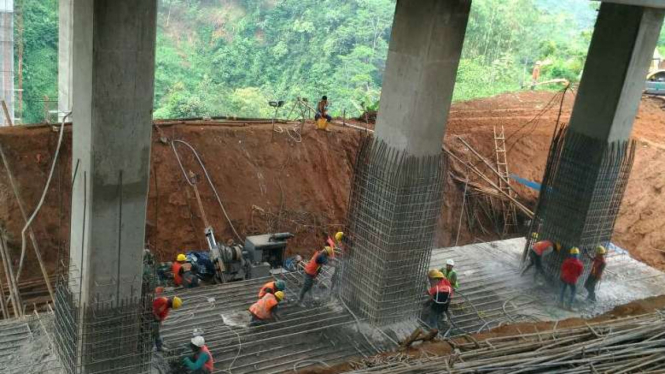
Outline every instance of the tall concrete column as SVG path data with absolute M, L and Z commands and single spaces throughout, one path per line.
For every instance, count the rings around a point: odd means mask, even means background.
M 559 241 L 566 246 L 576 246 L 591 256 L 597 244 L 606 244 L 610 241 L 632 163 L 634 148 L 630 140 L 631 129 L 640 103 L 646 75 L 663 22 L 664 10 L 638 6 L 608 3 L 601 5 L 582 79 L 573 109 L 569 126 L 556 137 L 551 151 L 540 197 L 532 230 L 541 233 L 540 237 Z M 567 254 L 563 253 L 556 256 L 549 256 L 546 266 L 552 275 L 558 275 L 560 263 Z M 589 256 L 581 256 L 588 262 Z M 643 0 L 633 0 L 637 3 Z
M 424 0 L 418 1 L 398 0 L 396 8 L 375 135 L 363 144 L 356 163 L 356 171 L 351 193 L 348 220 L 349 257 L 344 266 L 342 298 L 350 307 L 375 324 L 382 324 L 415 316 L 432 248 L 436 222 L 440 214 L 444 176 L 441 147 L 470 9 L 471 0 Z
M 80 293 L 83 303 L 102 302 L 140 295 L 149 172 L 154 84 L 157 0 L 73 0 L 73 87 L 73 113 L 76 120 L 73 129 L 73 169 L 77 173 L 72 195 L 71 262 L 83 274 Z
M 66 114 L 70 112 L 72 108 L 72 91 L 73 46 L 73 0 L 59 0 L 59 32 L 58 55 L 58 121 L 60 122 Z M 69 120 L 73 119 L 70 114 Z
M 153 109 L 157 0 L 70 0 L 62 3 L 61 25 L 71 25 L 72 43 L 61 41 L 65 47 L 72 45 L 72 74 L 73 144 L 73 183 L 69 283 L 59 283 L 56 294 L 56 347 L 63 366 L 68 373 L 145 373 L 149 368 L 152 347 L 151 330 L 151 291 L 148 283 L 144 281 L 143 262 Z M 67 65 L 68 54 L 66 53 L 63 78 L 70 74 Z
M 6 104 L 9 116 L 12 122 L 14 121 L 14 4 L 13 0 L 0 0 L 0 96 L 0 100 L 4 100 Z M 7 117 L 0 106 L 0 124 L 4 126 L 8 126 Z

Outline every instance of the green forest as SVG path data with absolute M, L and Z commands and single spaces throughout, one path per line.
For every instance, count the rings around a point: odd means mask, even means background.
M 292 100 L 303 97 L 313 101 L 325 93 L 331 99 L 333 115 L 359 116 L 364 107 L 377 107 L 379 99 L 395 4 L 395 0 L 160 0 L 158 27 L 154 101 L 156 118 L 175 118 L 215 116 L 270 117 L 273 111 L 266 103 L 270 100 Z M 574 82 L 579 79 L 590 40 L 597 7 L 594 2 L 575 0 L 474 0 L 454 95 L 454 100 L 467 100 L 522 89 L 530 85 L 531 71 L 536 61 L 544 62 L 540 81 L 562 77 Z M 58 0 L 16 0 L 15 38 L 16 42 L 16 64 L 22 66 L 23 113 L 18 113 L 25 123 L 42 122 L 47 108 L 56 109 L 57 92 Z M 661 33 L 660 45 L 665 53 L 665 33 Z M 541 86 L 537 89 L 556 89 L 556 86 Z

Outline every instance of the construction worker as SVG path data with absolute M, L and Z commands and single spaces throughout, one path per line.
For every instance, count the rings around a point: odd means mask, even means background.
M 199 286 L 200 280 L 196 274 L 197 272 L 197 266 L 190 261 L 189 260 L 186 255 L 181 253 L 177 257 L 176 262 L 172 266 L 172 270 L 174 278 L 174 282 L 176 286 L 182 286 L 186 288 L 193 288 Z
M 323 95 L 325 96 L 322 96 L 322 100 L 318 102 L 317 107 L 317 111 L 315 116 L 315 120 L 317 120 L 321 118 L 326 118 L 328 122 L 332 121 L 332 117 L 328 114 L 328 109 L 329 105 L 327 96 Z
M 249 326 L 255 326 L 261 324 L 273 319 L 276 315 L 278 304 L 283 300 L 285 295 L 283 291 L 278 291 L 273 294 L 269 293 L 265 294 L 262 298 L 249 307 L 249 311 L 252 317 Z
M 428 290 L 429 299 L 424 305 L 429 308 L 427 323 L 431 329 L 438 330 L 438 323 L 442 315 L 448 313 L 448 309 L 453 292 L 453 289 L 450 283 L 441 271 L 435 269 L 428 272 L 428 276 L 430 287 Z
M 188 374 L 211 374 L 214 370 L 214 361 L 211 352 L 205 343 L 205 339 L 201 336 L 194 336 L 190 342 L 190 347 L 193 353 L 192 357 L 185 357 L 183 360 L 183 364 L 186 369 Z
M 258 297 L 260 299 L 264 297 L 267 293 L 274 294 L 278 291 L 284 291 L 285 289 L 285 285 L 284 281 L 280 280 L 275 280 L 277 281 L 271 281 L 262 286 L 259 292 Z
M 160 335 L 160 328 L 162 323 L 168 316 L 170 309 L 179 309 L 182 305 L 182 301 L 179 297 L 175 296 L 173 298 L 161 297 L 156 298 L 153 302 L 153 329 L 152 329 L 155 346 L 157 351 L 162 351 L 163 341 Z
M 572 308 L 576 292 L 576 284 L 580 276 L 583 272 L 583 264 L 579 259 L 580 250 L 576 247 L 570 249 L 570 256 L 562 263 L 560 274 L 560 278 L 562 282 L 561 291 L 559 302 L 560 307 L 565 308 L 565 304 L 564 300 L 566 289 L 570 288 L 571 294 L 569 299 L 568 310 L 572 310 Z
M 592 267 L 589 275 L 585 283 L 585 287 L 588 292 L 587 300 L 594 302 L 596 301 L 595 290 L 597 284 L 600 280 L 604 271 L 606 264 L 605 256 L 607 252 L 604 246 L 600 245 L 596 247 L 596 254 L 593 260 Z
M 449 259 L 446 261 L 446 265 L 445 267 L 440 269 L 444 276 L 449 282 L 455 291 L 458 289 L 459 285 L 457 274 L 455 270 L 454 269 L 455 264 L 453 259 Z
M 341 276 L 343 270 L 342 266 L 343 266 L 341 259 L 337 258 L 334 264 L 334 272 L 331 278 L 331 291 L 333 291 L 337 285 Z M 329 236 L 328 243 L 332 244 L 336 248 L 337 248 L 339 252 L 343 255 L 343 247 L 344 233 L 340 231 L 334 235 L 334 241 Z
M 544 278 L 547 278 L 543 268 L 542 263 L 543 258 L 551 253 L 555 250 L 560 251 L 561 247 L 561 243 L 555 243 L 549 240 L 545 240 L 537 241 L 538 237 L 538 233 L 533 233 L 532 238 L 536 241 L 532 245 L 529 252 L 529 263 L 520 275 L 524 275 L 532 266 L 535 266 L 534 281 L 536 280 L 539 274 Z
M 302 302 L 306 293 L 310 291 L 314 283 L 314 281 L 321 271 L 323 266 L 327 264 L 329 258 L 334 254 L 333 248 L 326 246 L 323 250 L 315 252 L 310 260 L 304 269 L 304 280 L 302 288 L 300 292 L 299 299 L 298 303 L 302 306 Z

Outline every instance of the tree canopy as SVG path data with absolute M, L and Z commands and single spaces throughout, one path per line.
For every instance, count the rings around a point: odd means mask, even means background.
M 357 116 L 364 106 L 376 105 L 379 99 L 396 0 L 160 0 L 159 9 L 155 79 L 155 118 L 167 118 L 230 115 L 246 117 L 269 117 L 272 113 L 268 100 L 292 100 L 297 97 L 305 97 L 312 101 L 327 93 L 333 104 L 330 110 L 336 115 Z M 596 13 L 590 2 L 573 0 L 474 0 L 456 84 L 454 100 L 466 100 L 520 89 L 530 84 L 531 71 L 536 61 L 544 61 L 541 79 L 560 78 L 576 81 L 583 67 Z M 24 49 L 23 58 L 24 122 L 39 122 L 44 118 L 44 96 L 54 100 L 57 95 L 58 0 L 16 0 L 16 8 L 22 13 Z M 659 44 L 665 46 L 665 33 Z

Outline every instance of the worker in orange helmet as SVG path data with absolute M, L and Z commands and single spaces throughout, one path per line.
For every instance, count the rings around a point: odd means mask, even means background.
M 250 326 L 254 326 L 262 324 L 277 317 L 277 308 L 279 303 L 283 300 L 285 295 L 283 291 L 278 291 L 273 294 L 267 293 L 259 300 L 250 306 L 249 310 L 251 317 Z
M 303 285 L 301 289 L 298 302 L 302 307 L 302 302 L 306 293 L 310 291 L 314 283 L 314 281 L 321 271 L 323 266 L 327 264 L 329 259 L 334 253 L 333 248 L 326 246 L 323 250 L 315 252 L 310 260 L 304 269 L 304 278 Z
M 537 280 L 538 275 L 540 275 L 544 278 L 546 278 L 542 263 L 543 258 L 551 253 L 555 250 L 558 252 L 561 248 L 561 244 L 557 242 L 556 243 L 550 240 L 542 240 L 538 241 L 538 233 L 533 232 L 532 237 L 534 242 L 529 251 L 529 262 L 520 275 L 524 275 L 532 266 L 535 266 L 534 281 Z
M 259 299 L 264 298 L 262 297 L 269 293 L 274 294 L 278 291 L 284 291 L 285 287 L 285 282 L 281 280 L 277 280 L 275 281 L 271 281 L 263 285 L 260 290 L 258 296 Z

